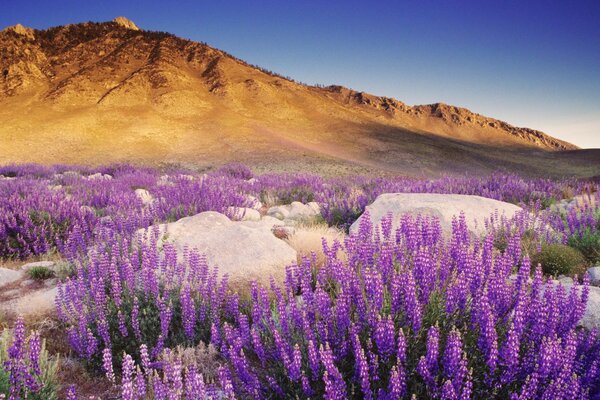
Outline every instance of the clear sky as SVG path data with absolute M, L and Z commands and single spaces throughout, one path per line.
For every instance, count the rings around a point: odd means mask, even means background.
M 394 97 L 411 105 L 439 102 L 467 107 L 473 111 L 518 125 L 538 129 L 581 146 L 600 148 L 600 1 L 538 1 L 534 0 L 506 1 L 371 1 L 335 0 L 211 1 L 189 0 L 178 1 L 58 0 L 44 1 L 0 0 L 0 25 L 7 26 L 19 22 L 29 27 L 40 28 L 85 21 L 106 21 L 120 15 L 128 17 L 143 29 L 167 31 L 183 37 L 205 42 L 245 60 L 306 83 L 339 84 L 370 93 Z

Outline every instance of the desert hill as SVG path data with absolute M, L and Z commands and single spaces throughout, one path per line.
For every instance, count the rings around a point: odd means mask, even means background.
M 594 175 L 600 173 L 600 157 L 580 156 L 576 146 L 532 129 L 522 128 L 460 108 L 440 103 L 428 105 L 409 106 L 396 99 L 359 92 L 339 86 L 309 86 L 247 63 L 209 45 L 183 39 L 168 33 L 142 30 L 125 17 L 102 23 L 87 22 L 38 30 L 16 25 L 0 31 L 0 163 L 21 162 L 102 164 L 126 161 L 142 163 L 175 162 L 202 165 L 210 165 L 234 159 L 265 165 L 296 162 L 300 165 L 344 164 L 422 175 L 473 170 L 488 171 L 493 169 L 522 170 L 534 174 L 563 174 Z

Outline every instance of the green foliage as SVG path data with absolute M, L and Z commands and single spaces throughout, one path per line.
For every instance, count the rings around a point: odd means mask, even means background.
M 600 262 L 600 232 L 592 232 L 590 228 L 589 228 L 579 235 L 574 235 L 568 238 L 568 244 L 572 247 L 578 249 L 586 258 L 590 263 L 595 263 Z
M 541 251 L 535 254 L 532 258 L 532 265 L 541 264 L 544 273 L 553 276 L 564 275 L 571 276 L 576 275 L 581 276 L 586 270 L 588 263 L 583 254 L 578 250 L 570 246 L 558 244 L 543 245 Z
M 39 359 L 39 363 L 41 371 L 39 378 L 39 382 L 43 387 L 36 393 L 26 393 L 23 398 L 31 400 L 57 400 L 60 387 L 57 378 L 57 374 L 59 362 L 58 356 L 50 357 L 46 349 L 45 340 L 43 340 Z M 10 390 L 9 379 L 9 373 L 3 369 L 5 362 L 9 360 L 8 350 L 13 341 L 13 337 L 12 330 L 5 328 L 0 336 L 0 400 L 4 394 L 8 398 Z
M 544 197 L 540 199 L 540 205 L 542 210 L 550 208 L 550 207 L 556 203 L 556 199 L 552 197 Z
M 63 281 L 68 278 L 74 276 L 75 272 L 75 268 L 73 264 L 69 262 L 59 262 L 55 268 L 55 276 L 61 281 Z
M 27 275 L 32 279 L 40 281 L 52 278 L 55 276 L 55 272 L 52 270 L 46 267 L 42 266 L 36 266 L 27 270 Z
M 261 201 L 267 204 L 270 197 L 275 197 L 277 204 L 290 204 L 295 201 L 303 202 L 301 203 L 305 204 L 311 202 L 315 200 L 315 194 L 313 189 L 309 186 L 297 186 L 287 190 L 279 190 L 273 193 L 261 192 Z
M 350 209 L 336 208 L 332 208 L 330 211 L 331 218 L 330 219 L 332 226 L 336 226 L 343 229 L 347 232 L 352 224 L 361 216 L 364 211 L 358 208 Z

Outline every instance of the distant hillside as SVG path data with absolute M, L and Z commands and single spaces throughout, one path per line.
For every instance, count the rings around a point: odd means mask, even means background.
M 547 164 L 559 159 L 561 173 L 588 174 L 580 168 L 595 170 L 587 161 L 578 164 L 576 155 L 568 162 L 551 154 L 565 150 L 577 150 L 576 146 L 531 129 L 515 127 L 499 120 L 482 116 L 463 108 L 440 104 L 409 106 L 393 98 L 379 97 L 338 86 L 318 87 L 305 85 L 244 62 L 220 50 L 166 33 L 141 30 L 130 20 L 120 17 L 111 22 L 74 24 L 39 30 L 16 25 L 0 31 L 0 163 L 30 161 L 49 163 L 101 163 L 127 161 L 144 163 L 177 162 L 207 165 L 234 159 L 254 163 L 343 163 L 415 174 L 468 171 L 474 168 L 482 172 L 494 169 L 527 169 L 532 173 L 547 173 Z

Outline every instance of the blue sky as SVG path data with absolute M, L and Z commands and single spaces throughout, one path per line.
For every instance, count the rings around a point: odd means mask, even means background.
M 581 146 L 600 148 L 600 1 L 393 1 L 379 2 L 346 0 L 342 1 L 201 1 L 186 0 L 174 2 L 158 1 L 19 1 L 7 0 L 1 6 L 0 25 L 7 26 L 19 22 L 27 26 L 39 28 L 85 21 L 106 21 L 120 15 L 128 17 L 143 29 L 167 31 L 193 40 L 204 41 L 247 61 L 307 83 L 339 84 L 367 92 L 394 97 L 412 105 L 440 101 L 469 108 L 476 112 L 501 119 L 513 124 L 538 129 Z

